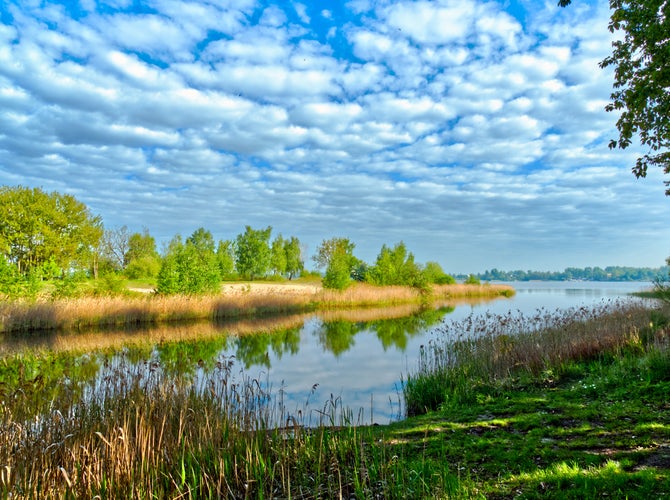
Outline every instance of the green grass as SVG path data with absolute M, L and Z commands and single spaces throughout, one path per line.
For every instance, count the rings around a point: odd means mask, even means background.
M 390 453 L 420 455 L 422 467 L 430 472 L 431 476 L 445 475 L 445 468 L 452 474 L 460 477 L 462 497 L 503 498 L 661 498 L 670 496 L 670 381 L 670 352 L 666 348 L 654 347 L 644 353 L 633 350 L 614 356 L 603 356 L 593 360 L 568 363 L 558 375 L 547 373 L 536 376 L 528 375 L 493 386 L 473 388 L 469 404 L 445 404 L 442 409 L 389 426 L 382 434 Z M 443 488 L 438 480 L 434 490 L 438 492 Z

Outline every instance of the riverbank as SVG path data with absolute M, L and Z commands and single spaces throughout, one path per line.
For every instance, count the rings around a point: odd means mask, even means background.
M 541 320 L 554 327 L 535 333 L 543 352 L 553 352 L 567 342 L 590 349 L 570 349 L 538 366 L 518 359 L 509 332 L 532 333 L 538 323 L 518 322 L 484 336 L 479 364 L 462 370 L 462 384 L 470 389 L 458 398 L 449 398 L 435 411 L 386 426 L 357 426 L 356 418 L 333 397 L 318 409 L 325 425 L 310 429 L 303 427 L 300 414 L 290 414 L 273 399 L 261 380 L 237 378 L 232 360 L 221 359 L 201 367 L 206 376 L 197 386 L 187 378 L 168 378 L 169 367 L 156 364 L 134 366 L 132 353 L 114 363 L 112 375 L 91 387 L 85 400 L 75 384 L 77 371 L 91 372 L 93 358 L 68 362 L 45 359 L 50 370 L 67 374 L 68 383 L 50 384 L 46 376 L 35 376 L 36 356 L 3 358 L 2 409 L 0 423 L 0 496 L 138 498 L 150 493 L 158 497 L 333 498 L 577 498 L 660 498 L 670 490 L 670 413 L 666 396 L 670 391 L 670 336 L 667 311 L 651 310 L 635 304 L 624 305 L 575 322 L 567 315 Z M 599 324 L 611 333 L 608 342 L 594 343 Z M 491 318 L 472 326 L 500 325 L 506 318 Z M 287 425 L 278 428 L 265 425 L 269 414 Z M 183 352 L 181 357 L 192 363 L 198 353 Z M 500 354 L 510 363 L 504 370 Z M 486 350 L 487 342 L 499 348 Z M 448 384 L 440 387 L 449 395 Z
M 223 285 L 221 294 L 202 296 L 162 296 L 146 293 L 136 292 L 131 296 L 112 296 L 90 297 L 49 300 L 3 302 L 0 306 L 0 332 L 21 332 L 62 329 L 80 330 L 105 327 L 140 326 L 187 321 L 261 316 L 271 314 L 299 313 L 327 309 L 358 307 L 389 306 L 407 303 L 429 303 L 433 301 L 463 298 L 508 297 L 514 295 L 514 288 L 504 285 L 435 285 L 428 293 L 411 287 L 392 286 L 380 287 L 363 284 L 356 284 L 343 291 L 327 290 L 316 284 L 270 283 L 249 282 Z

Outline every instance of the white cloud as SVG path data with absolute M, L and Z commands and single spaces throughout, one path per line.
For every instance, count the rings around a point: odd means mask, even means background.
M 284 225 L 314 249 L 320 240 L 337 234 L 353 238 L 363 258 L 373 259 L 382 244 L 403 240 L 423 260 L 452 259 L 444 267 L 465 273 L 484 269 L 494 256 L 481 249 L 504 247 L 510 267 L 530 268 L 528 247 L 544 248 L 547 254 L 531 258 L 552 264 L 565 238 L 592 251 L 593 261 L 583 262 L 584 251 L 573 265 L 600 265 L 599 255 L 614 244 L 604 228 L 617 226 L 617 243 L 628 256 L 633 245 L 655 249 L 646 259 L 660 263 L 670 247 L 668 237 L 637 241 L 632 235 L 665 226 L 661 173 L 652 173 L 647 181 L 637 181 L 628 173 L 637 151 L 609 151 L 606 142 L 614 133 L 616 116 L 602 112 L 611 91 L 611 73 L 597 67 L 610 48 L 606 7 L 582 5 L 559 11 L 552 5 L 531 5 L 522 24 L 496 3 L 471 0 L 348 2 L 335 13 L 303 3 L 289 5 L 278 3 L 153 0 L 151 13 L 133 14 L 131 2 L 83 3 L 88 15 L 71 20 L 64 6 L 11 4 L 12 24 L 0 24 L 0 183 L 41 186 L 75 193 L 110 225 L 146 226 L 161 239 L 204 225 L 221 237 L 231 237 L 244 226 Z M 640 229 L 640 206 L 648 216 Z

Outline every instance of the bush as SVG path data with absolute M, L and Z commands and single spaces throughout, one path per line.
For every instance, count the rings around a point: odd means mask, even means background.
M 346 289 L 351 284 L 349 261 L 350 263 L 350 256 L 343 254 L 336 254 L 331 259 L 322 282 L 324 288 L 340 290 Z
M 159 259 L 152 256 L 145 256 L 132 260 L 126 267 L 124 273 L 128 278 L 133 280 L 145 278 L 153 278 L 157 277 L 160 270 L 161 264 Z
M 470 285 L 480 285 L 481 283 L 480 279 L 475 275 L 474 274 L 470 274 L 467 278 L 464 283 Z

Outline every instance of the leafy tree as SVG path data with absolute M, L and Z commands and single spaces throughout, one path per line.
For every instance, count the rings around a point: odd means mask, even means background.
M 351 284 L 351 256 L 344 253 L 334 253 L 331 257 L 322 282 L 323 287 L 330 289 L 343 290 Z
M 286 273 L 287 263 L 287 259 L 285 247 L 286 239 L 285 241 L 281 234 L 273 240 L 271 248 L 271 267 L 274 274 L 282 276 Z
M 430 261 L 424 265 L 423 273 L 428 283 L 441 284 L 453 284 L 457 282 L 452 276 L 445 273 L 439 263 Z
M 372 283 L 378 285 L 399 285 L 420 286 L 424 284 L 426 280 L 419 267 L 415 262 L 413 254 L 407 252 L 405 244 L 401 241 L 392 248 L 389 248 L 384 244 L 377 258 L 375 265 L 369 269 L 367 279 Z
M 245 232 L 237 236 L 235 248 L 236 266 L 237 271 L 243 278 L 252 280 L 267 275 L 270 267 L 271 259 L 271 249 L 269 243 L 272 229 L 270 225 L 266 229 L 254 230 L 249 226 L 245 226 Z
M 128 239 L 128 248 L 124 257 L 125 269 L 124 273 L 129 279 L 150 278 L 156 277 L 160 269 L 161 264 L 160 257 L 156 249 L 156 243 L 154 237 L 150 235 L 148 229 L 144 228 L 142 233 L 137 232 L 130 235 Z
M 313 258 L 319 268 L 327 267 L 323 281 L 323 286 L 327 288 L 342 289 L 346 288 L 350 283 L 351 277 L 359 265 L 360 261 L 352 254 L 355 246 L 348 238 L 335 238 L 324 240 L 319 246 L 316 253 Z
M 128 238 L 127 252 L 124 255 L 124 263 L 126 266 L 134 260 L 145 258 L 157 258 L 158 255 L 155 238 L 151 236 L 147 228 L 144 228 L 142 233 L 136 232 L 131 234 Z
M 14 187 L 0 187 L 0 250 L 9 262 L 15 265 L 19 273 L 26 274 L 53 258 L 61 269 L 67 269 L 77 265 L 87 266 L 94 262 L 94 250 L 99 247 L 103 231 L 101 219 L 91 214 L 87 207 L 72 196 L 56 193 L 47 193 L 38 188 Z
M 228 279 L 234 276 L 235 270 L 235 260 L 234 243 L 229 240 L 220 240 L 217 247 L 216 255 L 220 273 L 222 279 Z
M 285 240 L 284 249 L 286 257 L 286 272 L 288 275 L 289 280 L 298 275 L 301 274 L 304 269 L 304 263 L 300 243 L 297 237 L 292 237 L 288 240 Z
M 184 243 L 179 235 L 172 239 L 165 255 L 158 275 L 157 290 L 158 294 L 195 294 L 216 292 L 219 288 L 220 278 L 218 265 L 213 247 L 213 240 L 210 233 L 201 228 L 193 233 Z
M 622 111 L 617 123 L 619 138 L 611 141 L 609 147 L 624 149 L 630 146 L 635 135 L 642 145 L 648 147 L 648 153 L 637 159 L 633 172 L 636 177 L 645 177 L 649 166 L 660 166 L 666 174 L 670 174 L 670 68 L 670 2 L 663 0 L 610 0 L 611 15 L 609 25 L 610 32 L 620 34 L 612 44 L 614 51 L 599 64 L 603 68 L 613 66 L 615 71 L 614 89 L 611 95 L 611 102 L 605 107 L 607 111 Z M 559 0 L 559 5 L 563 7 L 570 4 L 572 0 Z M 666 195 L 670 195 L 670 187 L 666 190 Z M 670 186 L 670 180 L 666 181 L 666 186 Z

